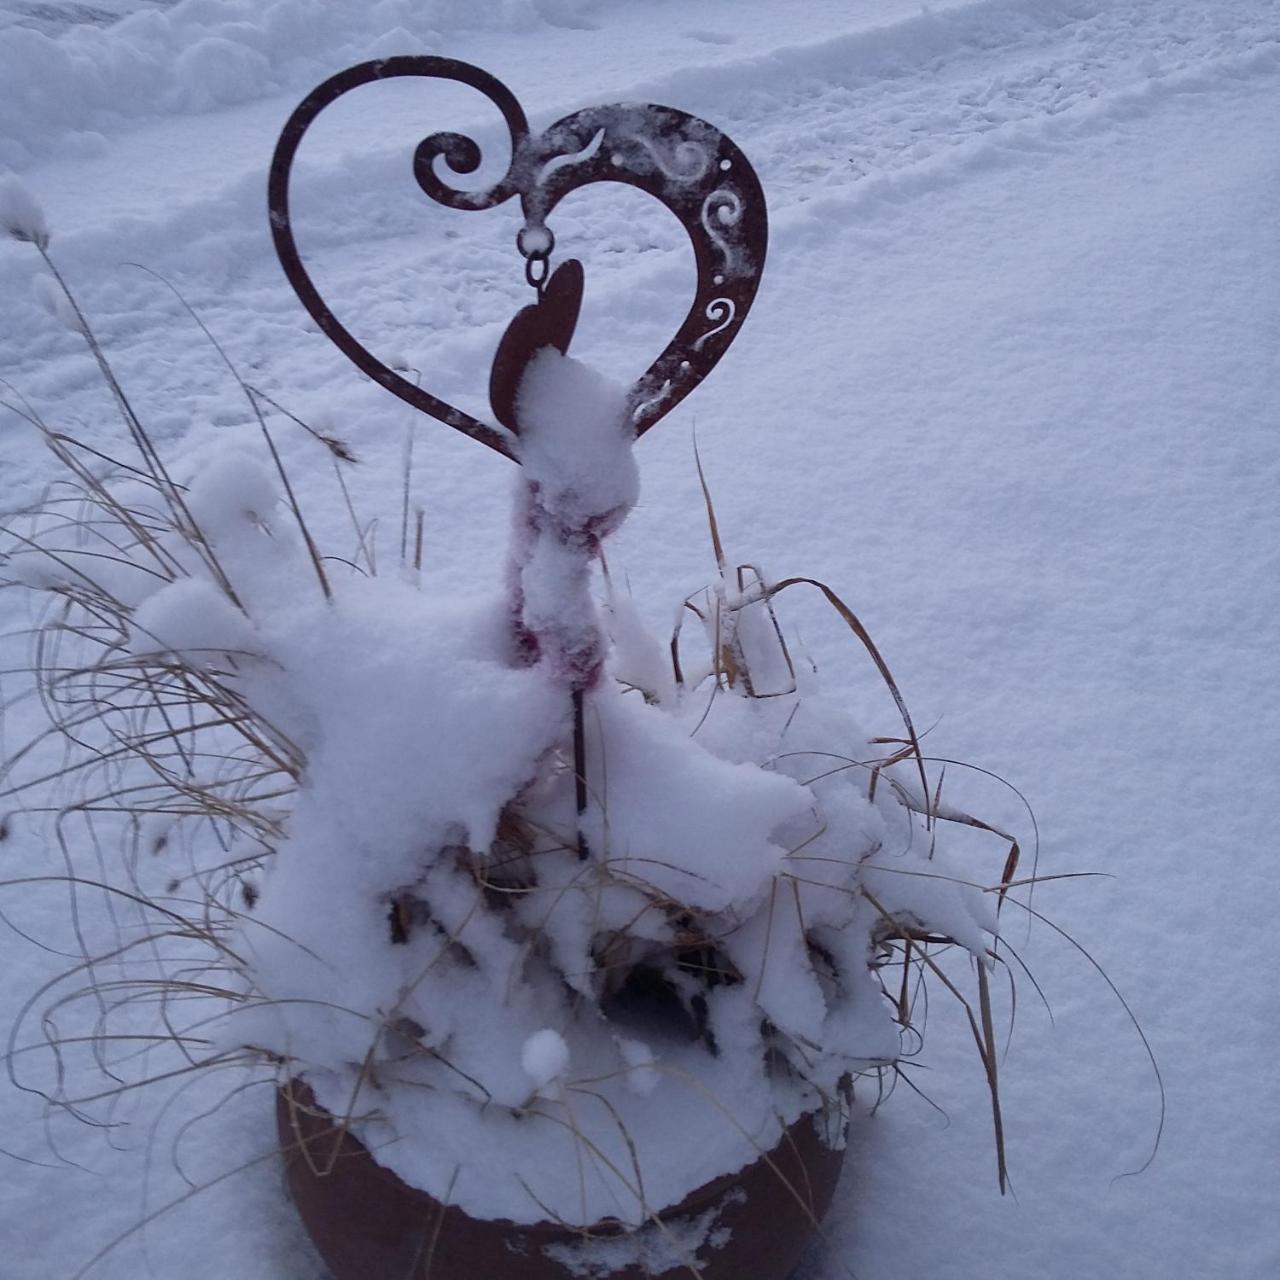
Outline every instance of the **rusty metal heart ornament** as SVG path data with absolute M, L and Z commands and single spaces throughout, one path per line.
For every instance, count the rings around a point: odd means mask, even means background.
M 272 236 L 286 276 L 318 326 L 364 373 L 407 402 L 514 460 L 514 396 L 528 356 L 541 345 L 554 345 L 564 352 L 571 338 L 583 287 L 581 265 L 567 261 L 551 277 L 549 260 L 556 241 L 546 221 L 559 202 L 572 191 L 595 182 L 622 182 L 658 198 L 682 223 L 693 247 L 698 282 L 693 303 L 673 338 L 631 390 L 628 404 L 638 437 L 671 411 L 712 369 L 736 337 L 756 295 L 767 249 L 767 218 L 761 184 L 747 159 L 730 139 L 706 122 L 677 109 L 651 104 L 617 104 L 581 109 L 533 136 L 521 106 L 502 83 L 482 69 L 460 61 L 432 56 L 403 56 L 355 65 L 320 84 L 295 110 L 282 130 L 272 161 L 268 191 Z M 511 159 L 505 174 L 489 188 L 467 190 L 449 185 L 437 165 L 462 175 L 476 172 L 482 156 L 477 142 L 461 134 L 437 131 L 418 144 L 413 157 L 414 177 L 427 196 L 448 208 L 466 211 L 491 209 L 518 194 L 524 219 L 516 239 L 529 283 L 538 290 L 538 302 L 517 315 L 500 347 L 491 382 L 491 400 L 502 427 L 486 424 L 430 394 L 383 364 L 345 328 L 322 299 L 302 261 L 290 222 L 289 177 L 297 151 L 308 128 L 324 108 L 358 86 L 399 77 L 420 77 L 456 81 L 480 91 L 500 110 L 510 134 Z

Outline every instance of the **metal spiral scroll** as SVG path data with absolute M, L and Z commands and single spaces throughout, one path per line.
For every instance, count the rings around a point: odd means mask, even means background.
M 358 64 L 323 82 L 297 107 L 283 129 L 272 160 L 268 194 L 274 245 L 289 281 L 320 328 L 364 372 L 405 401 L 507 456 L 517 458 L 510 436 L 426 392 L 380 362 L 342 325 L 324 302 L 301 261 L 289 218 L 289 175 L 302 138 L 318 114 L 340 96 L 366 83 L 407 76 L 454 80 L 479 90 L 500 110 L 510 134 L 511 160 L 506 172 L 493 186 L 478 190 L 456 189 L 441 176 L 441 168 L 464 175 L 478 170 L 482 153 L 476 141 L 458 133 L 436 132 L 419 143 L 413 157 L 414 177 L 427 196 L 451 209 L 472 211 L 492 208 L 519 194 L 525 219 L 517 240 L 530 282 L 542 289 L 555 241 L 546 220 L 566 194 L 596 181 L 623 182 L 655 196 L 677 217 L 690 237 L 697 270 L 697 293 L 675 336 L 631 390 L 630 405 L 637 436 L 644 433 L 682 400 L 710 372 L 736 336 L 755 297 L 766 253 L 767 219 L 763 195 L 753 168 L 733 142 L 711 125 L 682 111 L 652 104 L 599 106 L 572 113 L 535 136 L 511 91 L 484 70 L 456 60 L 427 56 L 405 56 Z

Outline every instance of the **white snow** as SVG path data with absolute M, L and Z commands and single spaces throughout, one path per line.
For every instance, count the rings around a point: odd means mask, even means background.
M 707 582 L 710 553 L 689 440 L 693 420 L 726 540 L 773 573 L 814 572 L 852 604 L 890 661 L 934 758 L 971 761 L 1017 783 L 1037 809 L 1041 874 L 1104 870 L 1114 879 L 1046 882 L 1030 898 L 1106 967 L 1146 1029 L 1163 1070 L 1169 1115 L 1158 1159 L 1143 1175 L 1160 1101 L 1134 1030 L 1081 953 L 1010 901 L 1002 931 L 1048 996 L 1053 1024 L 1025 981 L 1001 1081 L 1016 1201 L 996 1195 L 986 1091 L 963 1014 L 934 998 L 918 1086 L 947 1111 L 945 1120 L 906 1088 L 853 1127 L 847 1181 L 803 1280 L 919 1272 L 944 1277 L 1225 1275 L 1270 1280 L 1280 1263 L 1270 1176 L 1280 1123 L 1274 1082 L 1276 942 L 1256 914 L 1275 895 L 1270 791 L 1280 749 L 1273 646 L 1279 464 L 1274 426 L 1280 322 L 1273 131 L 1280 104 L 1280 27 L 1267 0 L 815 4 L 361 5 L 191 1 L 56 39 L 0 28 L 0 157 L 49 211 L 54 251 L 165 456 L 193 481 L 217 458 L 263 454 L 242 395 L 166 293 L 121 261 L 153 265 L 183 288 L 248 378 L 309 421 L 331 410 L 363 463 L 345 474 L 384 561 L 395 561 L 402 408 L 361 380 L 307 323 L 269 252 L 262 184 L 275 132 L 305 90 L 347 62 L 404 48 L 464 56 L 509 81 L 538 127 L 587 102 L 661 100 L 704 115 L 730 134 L 759 168 L 773 218 L 764 289 L 739 341 L 712 378 L 636 450 L 645 492 L 608 554 L 615 595 L 640 616 L 604 607 L 621 675 L 673 713 L 662 663 L 676 600 Z M 112 1141 L 14 1089 L 0 1095 L 10 1161 L 0 1202 L 0 1235 L 14 1280 L 73 1277 L 100 1249 L 168 1203 L 182 1200 L 97 1261 L 87 1275 L 311 1280 L 319 1268 L 278 1186 L 266 1088 L 231 1068 L 177 1095 L 162 1115 L 149 1089 L 115 1107 Z M 402 612 L 390 635 L 347 570 L 333 636 L 288 506 L 265 498 L 260 463 L 213 486 L 228 574 L 278 610 L 270 632 L 235 635 L 202 586 L 153 593 L 143 612 L 250 654 L 295 645 L 319 699 L 286 726 L 310 747 L 338 738 L 388 686 L 439 698 L 419 661 L 476 662 L 485 692 L 502 655 L 484 648 L 497 609 L 485 604 L 437 626 L 440 595 L 495 582 L 506 535 L 507 464 L 425 423 L 413 483 L 425 514 L 425 596 L 380 574 Z M 519 214 L 455 215 L 424 207 L 403 155 L 429 129 L 476 126 L 495 157 L 503 144 L 481 102 L 389 97 L 373 133 L 362 110 L 317 139 L 296 186 L 308 264 L 375 351 L 403 351 L 433 390 L 481 414 L 487 365 L 502 325 L 527 298 L 512 242 Z M 585 258 L 588 291 L 575 355 L 624 384 L 641 371 L 684 314 L 692 268 L 675 226 L 630 191 L 591 191 L 556 211 L 557 251 Z M 43 268 L 29 244 L 0 242 L 0 373 L 52 424 L 123 457 L 117 421 L 77 333 L 47 313 Z M 399 752 L 369 729 L 339 827 L 296 813 L 291 831 L 337 868 L 375 808 L 410 829 L 421 762 L 451 767 L 424 724 Z M 803 784 L 866 831 L 888 813 L 812 778 L 842 762 L 787 755 L 801 726 L 739 720 L 740 699 L 718 698 L 692 740 L 722 767 L 773 752 L 777 795 Z M 794 588 L 775 601 L 802 685 L 810 669 L 877 734 L 902 731 L 841 624 Z M 117 940 L 122 902 L 48 883 L 0 888 L 0 908 L 15 928 L 72 956 Z M 110 814 L 97 814 L 59 845 L 34 817 L 3 821 L 5 878 L 92 871 L 120 842 Z M 272 418 L 303 507 L 327 549 L 366 565 L 322 447 Z M 927 849 L 889 841 L 866 872 L 885 906 L 907 881 L 953 933 L 988 925 L 973 897 L 920 873 Z M 37 431 L 0 410 L 0 507 L 31 503 L 58 474 Z M 1037 851 L 1019 801 L 987 776 L 947 764 L 941 799 L 1020 835 L 1026 875 Z M 822 1027 L 827 1043 L 875 1061 L 900 1047 L 871 981 Z M 498 1044 L 474 1044 L 505 1097 L 528 1099 L 520 1048 L 559 1013 L 535 1004 Z M 7 1022 L 39 985 L 72 964 L 4 928 Z M 651 1096 L 638 1097 L 625 1035 L 600 1061 L 573 1056 L 572 1079 L 614 1073 L 637 1106 L 673 1088 L 669 1047 L 635 1030 L 657 1059 Z M 5 753 L 39 729 L 20 636 L 4 641 Z M 298 869 L 292 918 L 339 945 L 359 931 L 320 912 L 324 879 Z M 567 893 L 551 930 L 561 971 L 587 946 L 592 917 Z M 739 889 L 813 833 L 798 811 L 780 841 L 756 833 Z M 142 823 L 133 874 L 163 888 L 181 841 L 152 857 L 154 823 Z M 948 828 L 947 876 L 990 880 L 990 857 Z M 827 950 L 856 958 L 869 918 L 815 927 Z M 363 636 L 391 643 L 395 660 L 370 673 L 342 661 Z M 361 976 L 298 966 L 299 990 L 331 997 Z M 332 1008 L 330 1038 L 367 1051 L 370 1024 Z M 820 1014 L 813 991 L 775 1004 L 801 1035 Z M 526 726 L 541 694 L 517 680 L 499 699 Z M 79 1093 L 100 1088 L 96 1064 L 68 1049 L 66 1076 Z M 824 851 L 808 845 L 803 895 L 824 902 Z M 0 575 L 47 583 L 58 567 L 25 555 Z M 468 886 L 442 873 L 434 893 L 463 918 Z M 747 1031 L 752 1008 L 724 1002 L 715 1027 Z M 27 624 L 15 592 L 2 593 L 3 633 Z M 34 1053 L 12 1059 L 22 1081 L 48 1079 Z M 246 1008 L 264 1036 L 305 1031 Z M 500 789 L 525 767 L 514 751 L 490 775 Z M 116 590 L 132 600 L 155 590 L 122 570 Z M 547 869 L 548 885 L 573 883 L 573 857 Z M 640 908 L 620 895 L 600 907 L 616 920 Z M 682 1141 L 680 1109 L 653 1147 Z
M 257 533 L 276 524 L 276 511 L 280 498 L 278 482 L 263 461 L 247 452 L 226 452 L 218 455 L 194 477 L 185 499 L 186 507 L 197 524 L 216 546 L 229 539 L 254 540 Z
M 641 1041 L 627 1038 L 619 1038 L 617 1042 L 619 1050 L 627 1066 L 626 1079 L 628 1087 L 641 1096 L 649 1096 L 660 1082 L 660 1074 L 656 1066 L 658 1060 L 650 1046 Z
M 195 663 L 239 650 L 249 650 L 254 642 L 251 624 L 223 595 L 205 581 L 198 579 L 180 579 L 146 598 L 134 612 L 131 646 L 136 652 L 168 651 L 186 656 Z
M 639 479 L 623 389 L 574 359 L 548 347 L 537 354 L 522 375 L 516 402 L 521 468 L 516 490 L 511 556 L 520 623 L 568 687 L 586 689 L 595 685 L 602 660 L 602 638 L 591 594 L 591 566 L 601 540 L 619 528 L 638 497 Z
M 730 1230 L 714 1226 L 724 1203 L 732 1201 L 735 1192 L 727 1192 L 721 1204 L 694 1216 L 649 1225 L 627 1235 L 589 1239 L 569 1245 L 555 1244 L 544 1247 L 546 1254 L 563 1265 L 571 1276 L 595 1280 L 606 1280 L 626 1268 L 640 1268 L 653 1275 L 695 1267 L 699 1261 L 706 1261 L 706 1249 L 723 1248 L 730 1238 Z
M 566 525 L 577 528 L 591 527 L 601 535 L 615 531 L 638 498 L 639 478 L 626 411 L 624 391 L 578 361 L 547 347 L 534 358 L 521 383 L 516 409 L 521 426 L 519 449 L 523 477 L 541 489 L 539 501 Z
M 553 1029 L 545 1028 L 534 1033 L 526 1041 L 521 1052 L 521 1065 L 537 1090 L 541 1091 L 562 1077 L 569 1066 L 571 1057 L 570 1050 L 562 1036 Z

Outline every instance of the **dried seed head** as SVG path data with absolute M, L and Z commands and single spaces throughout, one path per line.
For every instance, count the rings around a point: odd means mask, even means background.
M 17 240 L 32 243 L 40 250 L 48 249 L 50 237 L 43 210 L 28 188 L 10 172 L 0 177 L 0 229 Z
M 357 463 L 358 459 L 346 442 L 335 436 L 321 433 L 316 438 L 325 445 L 337 459 L 350 463 Z

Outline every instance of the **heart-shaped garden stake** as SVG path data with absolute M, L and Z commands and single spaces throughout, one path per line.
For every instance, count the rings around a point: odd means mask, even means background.
M 284 128 L 273 159 L 269 196 L 275 246 L 290 281 L 318 325 L 363 372 L 416 408 L 523 464 L 513 496 L 503 655 L 510 672 L 533 668 L 566 700 L 548 699 L 539 758 L 556 804 L 567 800 L 570 722 L 578 867 L 565 883 L 602 893 L 606 867 L 626 890 L 624 915 L 632 912 L 644 879 L 625 836 L 614 848 L 607 814 L 625 768 L 588 790 L 588 778 L 605 779 L 603 735 L 600 770 L 588 769 L 587 707 L 596 725 L 621 714 L 606 677 L 609 646 L 595 607 L 592 572 L 604 538 L 618 528 L 639 493 L 632 443 L 686 397 L 728 350 L 755 298 L 766 253 L 767 219 L 759 181 L 740 149 L 713 126 L 681 111 L 648 103 L 581 109 L 534 136 L 517 101 L 502 84 L 476 66 L 437 57 L 401 57 L 358 65 L 324 82 L 300 104 Z M 545 1220 L 518 1225 L 496 1211 L 477 1215 L 436 1197 L 386 1167 L 311 1090 L 304 1062 L 279 1091 L 279 1130 L 288 1186 L 309 1232 L 337 1280 L 382 1276 L 421 1280 L 567 1280 L 586 1273 L 614 1280 L 695 1273 L 713 1280 L 789 1275 L 831 1199 L 842 1161 L 844 1102 L 825 1100 L 787 1125 L 773 1148 L 692 1183 L 655 1213 L 645 1198 L 636 1147 L 615 1104 L 599 1095 L 627 1141 L 647 1219 L 640 1227 L 583 1207 L 577 1225 L 547 1208 Z M 289 175 L 300 143 L 317 114 L 349 90 L 376 81 L 410 76 L 459 82 L 481 92 L 500 110 L 510 134 L 511 159 L 503 176 L 490 187 L 462 190 L 443 176 L 474 174 L 482 162 L 478 143 L 458 133 L 435 132 L 417 144 L 413 175 L 427 196 L 453 210 L 489 210 L 518 195 L 524 216 L 515 241 L 537 299 L 511 319 L 492 362 L 489 395 L 495 422 L 482 422 L 388 369 L 343 326 L 322 299 L 300 257 L 290 224 Z M 693 246 L 697 275 L 695 298 L 675 334 L 634 387 L 619 390 L 567 357 L 583 299 L 584 267 L 573 258 L 551 269 L 555 240 L 547 220 L 566 194 L 595 182 L 622 182 L 654 196 L 678 218 Z M 674 1044 L 698 1028 L 674 986 L 655 968 L 629 996 L 631 978 L 610 986 L 614 1002 L 632 999 Z M 710 947 L 701 946 L 694 914 L 663 890 L 636 915 L 678 914 L 676 935 L 693 937 L 679 977 L 706 972 L 708 988 L 731 978 Z M 566 821 L 562 847 L 539 836 L 517 857 L 501 834 L 475 854 L 476 866 L 548 865 L 573 847 Z M 389 891 L 391 945 L 407 944 L 417 910 L 434 923 L 424 876 Z M 667 750 L 668 735 L 618 719 L 614 747 L 634 731 L 640 760 Z M 537 890 L 532 879 L 487 882 L 485 891 L 506 904 Z M 706 1269 L 671 1261 L 689 1233 L 706 1243 Z M 582 1019 L 616 1045 L 646 1046 L 603 1030 L 619 1012 L 601 1005 Z M 597 1144 L 584 1138 L 575 1159 L 584 1178 L 582 1151 L 630 1185 Z M 518 1126 L 537 1125 L 539 1093 L 506 1120 Z M 472 851 L 452 845 L 420 855 L 439 858 L 441 872 Z M 522 1069 L 533 1072 L 530 1045 L 564 1041 L 547 1029 L 525 1043 Z M 398 1037 L 426 1036 L 425 1027 L 401 1017 L 392 1026 Z M 667 988 L 678 1009 L 670 1032 L 662 1030 Z M 573 999 L 593 1000 L 574 962 Z M 590 937 L 603 900 L 594 897 L 583 918 Z M 482 1107 L 502 1111 L 486 1086 L 459 1072 L 486 1097 Z M 440 1134 L 400 1135 L 429 1147 Z M 697 843 L 700 818 L 677 842 Z M 478 1160 L 487 1171 L 503 1158 L 491 1152 Z M 653 948 L 647 932 L 636 953 L 647 957 Z M 530 954 L 554 937 L 549 927 Z M 508 926 L 493 916 L 494 938 Z M 617 967 L 610 949 L 601 967 Z
M 767 246 L 767 219 L 762 191 L 754 170 L 736 145 L 713 126 L 682 111 L 652 104 L 608 104 L 571 113 L 537 136 L 531 134 L 524 112 L 510 91 L 490 74 L 465 62 L 432 56 L 402 56 L 355 65 L 322 83 L 298 106 L 283 129 L 271 166 L 269 193 L 272 232 L 280 261 L 299 298 L 323 331 L 361 370 L 406 402 L 514 459 L 515 397 L 526 366 L 536 352 L 551 345 L 566 353 L 575 326 L 584 283 L 581 265 L 572 259 L 550 274 L 550 256 L 556 243 L 546 220 L 566 194 L 596 181 L 623 182 L 655 196 L 681 221 L 692 243 L 697 271 L 697 293 L 675 336 L 630 391 L 629 410 L 638 437 L 666 415 L 710 372 L 736 336 L 756 294 Z M 301 140 L 321 110 L 357 86 L 402 76 L 458 81 L 486 95 L 501 111 L 511 137 L 511 161 L 503 177 L 490 188 L 458 189 L 441 178 L 437 160 L 459 175 L 476 172 L 482 156 L 476 141 L 457 133 L 436 132 L 418 144 L 413 159 L 414 178 L 429 197 L 454 210 L 485 210 L 519 195 L 524 217 L 517 239 L 528 282 L 538 290 L 538 301 L 517 315 L 501 343 L 493 367 L 489 397 L 500 426 L 486 424 L 415 385 L 379 361 L 339 321 L 321 297 L 301 259 L 290 223 L 289 176 Z

